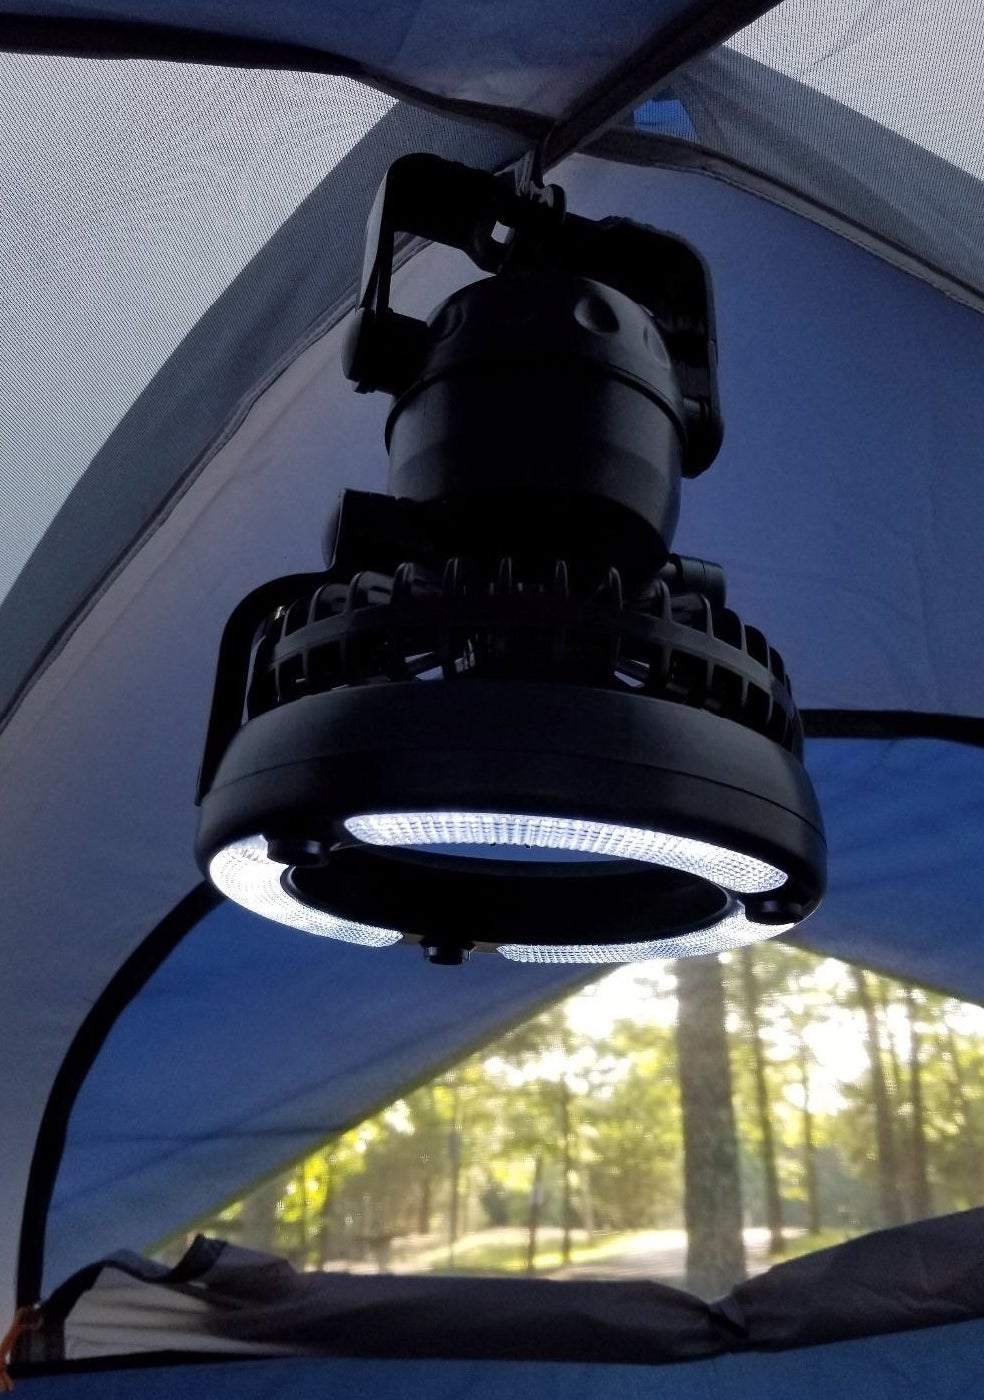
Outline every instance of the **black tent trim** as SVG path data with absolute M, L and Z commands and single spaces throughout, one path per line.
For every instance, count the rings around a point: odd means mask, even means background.
M 211 912 L 226 901 L 209 882 L 203 881 L 163 919 L 123 964 L 94 1003 L 65 1054 L 46 1103 L 32 1157 L 21 1224 L 16 1291 L 17 1307 L 35 1307 L 42 1294 L 48 1218 L 65 1147 L 72 1112 L 87 1078 L 116 1023 L 175 949 Z M 386 1107 L 397 1094 L 411 1092 L 446 1067 L 482 1048 L 488 1037 L 483 1036 L 458 1048 L 449 1061 L 432 1065 L 409 1084 L 397 1085 L 380 1103 L 369 1105 L 351 1121 L 337 1125 L 333 1130 L 342 1134 Z M 582 977 L 532 1003 L 500 1028 L 502 1033 L 538 1014 L 561 996 L 570 994 L 598 976 L 599 968 L 586 968 Z M 189 1252 L 177 1267 L 175 1278 L 197 1269 L 200 1255 Z M 246 1184 L 251 1190 L 297 1160 L 294 1153 L 288 1161 L 278 1165 L 259 1179 Z M 88 1275 L 85 1269 L 64 1285 Z
M 210 884 L 203 882 L 193 889 L 128 957 L 93 1004 L 77 1032 L 52 1083 L 33 1152 L 26 1191 L 19 1246 L 17 1284 L 18 1306 L 34 1306 L 41 1294 L 47 1218 L 57 1176 L 64 1151 L 71 1112 L 83 1083 L 120 1015 L 191 929 L 222 900 Z
M 884 710 L 810 709 L 801 711 L 806 735 L 810 739 L 870 739 L 881 740 L 932 739 L 984 747 L 984 718 L 925 712 Z

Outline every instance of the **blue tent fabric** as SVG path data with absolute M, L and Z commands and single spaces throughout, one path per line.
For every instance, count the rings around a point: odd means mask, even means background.
M 675 543 L 680 551 L 720 561 L 727 571 L 730 603 L 744 619 L 762 628 L 783 654 L 801 708 L 912 710 L 974 715 L 984 714 L 984 565 L 979 536 L 984 399 L 972 386 L 984 381 L 984 340 L 980 316 L 833 234 L 760 199 L 695 174 L 635 169 L 579 156 L 562 171 L 571 206 L 596 218 L 613 209 L 692 239 L 709 261 L 714 285 L 725 438 L 713 469 L 685 488 Z M 961 561 L 959 581 L 949 571 L 953 559 Z
M 73 1112 L 49 1220 L 45 1276 L 48 1286 L 107 1248 L 147 1245 L 374 1109 L 435 1068 L 584 977 L 583 968 L 520 969 L 493 955 L 476 959 L 466 968 L 439 973 L 405 949 L 373 953 L 286 930 L 224 903 L 188 935 L 120 1018 L 84 1084 Z M 984 1001 L 984 976 L 977 933 L 979 832 L 984 821 L 984 749 L 945 741 L 818 740 L 810 744 L 807 758 L 826 818 L 832 883 L 826 901 L 798 936 L 801 944 Z M 941 938 L 941 909 L 945 909 L 947 938 Z
M 695 128 L 683 103 L 672 94 L 666 93 L 659 97 L 651 99 L 638 108 L 633 115 L 633 123 L 640 131 L 691 140 L 696 139 Z
M 984 1322 L 976 1321 L 773 1354 L 752 1353 L 659 1367 L 613 1364 L 332 1359 L 240 1360 L 208 1364 L 174 1364 L 177 1359 L 157 1358 L 157 1364 L 133 1369 L 111 1361 L 92 1370 L 63 1368 L 48 1376 L 18 1372 L 17 1388 L 30 1400 L 173 1400 L 267 1400 L 288 1394 L 294 1400 L 323 1400 L 326 1394 L 351 1396 L 355 1400 L 512 1400 L 609 1400 L 743 1400 L 815 1400 L 821 1396 L 864 1396 L 869 1400 L 965 1400 L 981 1392 Z
M 521 1019 L 585 976 L 582 968 L 521 968 L 498 957 L 477 959 L 457 977 L 453 968 L 436 971 L 412 950 L 389 956 L 284 929 L 225 902 L 182 942 L 118 1022 L 87 1080 L 74 1114 L 50 1217 L 45 1276 L 48 1287 L 106 1247 L 146 1246 L 261 1176 L 391 1101 L 402 1087 L 418 1082 L 513 1020 Z
M 981 966 L 980 915 L 978 869 L 984 820 L 984 747 L 942 741 L 909 739 L 896 741 L 818 740 L 807 745 L 807 763 L 816 783 L 827 828 L 831 881 L 829 898 L 801 928 L 796 941 L 809 948 L 928 985 L 971 1001 L 984 1002 L 984 970 Z

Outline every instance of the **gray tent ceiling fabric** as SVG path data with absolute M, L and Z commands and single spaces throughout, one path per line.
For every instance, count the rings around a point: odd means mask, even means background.
M 980 234 L 984 216 L 984 169 L 965 169 L 848 106 L 745 55 L 723 48 L 695 63 L 673 85 L 691 118 L 698 143 L 840 214 L 892 247 L 897 246 L 974 294 L 984 295 L 984 248 Z
M 592 108 L 612 117 L 618 106 L 604 110 L 606 89 L 612 102 L 626 106 L 672 67 L 728 35 L 763 11 L 768 0 L 621 0 L 615 13 L 604 0 L 551 0 L 532 7 L 519 0 L 463 8 L 452 0 L 385 0 L 368 8 L 354 0 L 290 0 L 272 7 L 259 0 L 214 0 L 206 6 L 196 0 L 73 0 L 0 7 L 0 48 L 99 55 L 179 57 L 189 62 L 223 62 L 336 72 L 362 79 L 401 96 L 543 133 L 565 118 L 575 124 Z
M 980 76 L 984 53 L 984 31 L 979 0 L 949 0 L 944 6 L 921 0 L 790 0 L 786 0 L 734 36 L 728 47 L 814 89 L 978 178 L 984 178 L 984 145 L 981 138 L 984 102 Z
M 984 223 L 984 91 L 979 80 L 984 61 L 984 29 L 977 0 L 958 0 L 952 5 L 827 0 L 819 5 L 801 0 L 785 0 L 723 45 L 705 53 L 673 78 L 673 92 L 689 118 L 691 130 L 661 127 L 659 108 L 639 111 L 636 124 L 661 136 L 685 137 L 693 144 L 691 152 L 676 142 L 653 142 L 648 159 L 702 169 L 774 198 L 863 242 L 957 297 L 984 309 L 984 251 L 979 231 Z M 644 144 L 605 142 L 607 154 L 645 160 Z
M 278 132 L 277 101 L 282 75 L 267 75 L 268 100 L 252 112 L 245 100 L 253 94 L 243 75 L 192 70 L 211 75 L 210 93 L 223 113 L 244 107 L 218 163 L 235 198 L 227 209 L 208 196 L 210 159 L 200 133 L 188 158 L 188 199 L 142 165 L 114 183 L 112 135 L 104 132 L 96 178 L 86 184 L 77 165 L 65 173 L 76 203 L 52 239 L 28 238 L 16 257 L 29 264 L 38 245 L 62 271 L 54 283 L 43 268 L 11 289 L 14 306 L 7 352 L 18 370 L 0 385 L 0 530 L 7 597 L 0 604 L 0 722 L 35 667 L 192 472 L 239 419 L 252 398 L 303 344 L 351 306 L 358 283 L 364 223 L 378 183 L 391 161 L 413 150 L 429 150 L 492 169 L 517 153 L 514 139 L 402 105 L 395 106 L 341 79 L 299 79 L 319 121 L 288 161 L 292 127 Z M 273 217 L 274 233 L 239 271 L 233 253 L 237 238 L 250 251 L 271 220 L 243 220 L 243 200 L 267 201 L 287 163 L 304 198 L 282 223 L 283 208 Z M 149 365 L 179 335 L 180 342 L 117 424 L 142 356 Z M 199 288 L 209 249 L 225 265 L 215 284 Z M 95 85 L 93 99 L 115 111 L 118 83 Z M 177 221 L 165 256 L 158 200 Z M 355 100 L 355 121 L 334 123 L 330 112 Z M 143 208 L 134 213 L 129 179 L 145 187 Z M 118 233 L 119 206 L 129 211 L 133 233 Z M 90 231 L 80 249 L 72 237 L 73 219 Z M 112 429 L 86 468 L 94 439 Z M 137 64 L 164 84 L 159 64 Z M 335 131 L 336 148 L 325 147 L 325 131 Z M 36 330 L 25 335 L 24 321 L 31 316 Z M 171 323 L 154 328 L 154 313 Z M 131 65 L 107 65 L 112 74 Z
M 108 63 L 0 54 L 1 246 L 4 281 L 0 398 L 0 598 L 5 594 L 45 528 L 102 444 L 192 327 L 344 155 L 364 137 L 393 104 L 370 89 L 345 80 L 288 74 L 264 74 L 154 62 Z M 354 258 L 358 229 L 324 217 L 325 261 Z M 138 449 L 141 472 L 151 442 Z

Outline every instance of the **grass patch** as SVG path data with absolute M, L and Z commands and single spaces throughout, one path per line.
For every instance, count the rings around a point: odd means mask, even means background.
M 511 1273 L 525 1272 L 527 1267 L 527 1247 L 525 1242 L 488 1240 L 459 1246 L 454 1250 L 454 1267 L 449 1269 L 446 1259 L 426 1271 L 434 1273 Z M 625 1232 L 610 1232 L 584 1241 L 576 1241 L 572 1243 L 570 1263 L 577 1264 L 596 1261 L 618 1252 L 632 1236 Z M 534 1273 L 552 1272 L 563 1266 L 561 1240 L 548 1239 L 539 1245 L 535 1256 Z
M 827 1228 L 815 1234 L 804 1234 L 786 1237 L 784 1254 L 771 1256 L 773 1262 L 777 1263 L 841 1244 L 851 1237 L 844 1229 Z

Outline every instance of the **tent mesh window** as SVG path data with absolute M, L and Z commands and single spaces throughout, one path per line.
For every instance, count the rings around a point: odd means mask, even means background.
M 4 314 L 0 337 L 0 539 L 0 722 L 47 652 L 267 386 L 301 348 L 351 308 L 358 284 L 366 218 L 379 181 L 392 161 L 413 150 L 436 151 L 489 169 L 515 154 L 515 139 L 401 104 L 362 84 L 336 77 L 152 61 L 100 61 L 0 54 L 0 79 L 7 97 L 0 119 Z
M 674 76 L 673 89 L 635 111 L 635 128 L 651 137 L 682 139 L 722 162 L 716 173 L 795 207 L 829 222 L 979 307 L 984 289 L 984 257 L 979 232 L 984 196 L 984 146 L 981 141 L 984 98 L 979 80 L 984 44 L 977 7 L 963 0 L 931 14 L 919 4 L 861 5 L 850 0 L 819 6 L 788 0 Z M 664 150 L 652 158 L 715 169 L 698 155 Z
M 0 598 L 93 456 L 193 325 L 316 186 L 381 118 L 393 103 L 367 87 L 342 79 L 146 61 L 118 63 L 2 54 L 0 60 L 3 91 L 3 251 L 5 306 L 0 412 Z M 325 222 L 324 256 L 348 242 Z
M 870 1231 L 971 1207 L 984 1201 L 984 1009 L 841 962 L 775 943 L 712 958 L 625 968 L 594 981 L 314 1150 L 216 1213 L 155 1246 L 160 1260 L 175 1263 L 198 1231 L 287 1257 L 297 1269 L 361 1273 L 535 1275 L 557 1278 L 650 1279 L 685 1287 L 709 1300 L 779 1260 L 834 1245 Z

